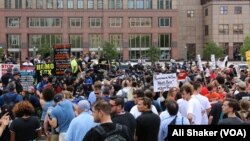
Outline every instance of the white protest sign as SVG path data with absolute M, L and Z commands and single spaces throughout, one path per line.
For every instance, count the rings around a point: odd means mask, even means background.
M 215 63 L 216 59 L 215 61 L 215 55 L 213 53 L 211 56 L 211 67 L 212 69 L 216 69 L 216 61 Z
M 200 55 L 197 55 L 198 64 L 200 71 L 203 71 L 203 69 Z
M 12 68 L 18 68 L 19 71 L 20 69 L 20 65 L 18 64 L 0 64 L 0 77 L 2 77 L 6 72 L 7 74 L 7 69 L 10 68 L 14 69 Z
M 154 75 L 153 78 L 154 92 L 160 92 L 162 88 L 163 91 L 167 91 L 171 88 L 173 87 L 177 87 L 178 85 L 176 73 L 172 73 L 170 74 L 166 74 Z

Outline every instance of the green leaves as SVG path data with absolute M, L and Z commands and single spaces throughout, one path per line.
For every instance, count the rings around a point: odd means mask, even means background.
M 244 40 L 243 44 L 240 48 L 240 52 L 241 56 L 245 58 L 245 52 L 249 50 L 250 50 L 250 37 L 248 36 L 246 36 Z
M 147 58 L 149 58 L 149 60 L 153 63 L 159 60 L 160 58 L 160 54 L 161 52 L 159 47 L 152 46 L 151 45 L 147 51 Z
M 103 52 L 103 54 L 108 60 L 117 59 L 118 59 L 119 54 L 117 50 L 117 47 L 113 44 L 109 42 L 105 41 L 102 52 Z
M 219 58 L 224 56 L 224 53 L 223 48 L 219 47 L 215 42 L 211 41 L 210 41 L 206 43 L 204 47 L 203 54 L 203 58 L 206 60 L 210 60 L 212 54 L 216 55 L 215 56 L 215 58 Z

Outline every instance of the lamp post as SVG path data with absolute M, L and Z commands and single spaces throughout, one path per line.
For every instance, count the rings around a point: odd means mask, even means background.
M 33 50 L 33 58 L 35 58 L 36 54 L 36 47 L 34 45 Z

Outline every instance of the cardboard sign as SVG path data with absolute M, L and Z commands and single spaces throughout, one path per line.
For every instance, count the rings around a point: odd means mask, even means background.
M 167 91 L 171 88 L 173 87 L 177 87 L 178 85 L 176 73 L 172 73 L 170 74 L 166 74 L 154 75 L 153 78 L 154 92 L 160 92 L 161 90 L 166 91 Z

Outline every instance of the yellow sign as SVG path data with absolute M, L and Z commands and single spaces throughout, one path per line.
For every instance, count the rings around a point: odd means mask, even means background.
M 250 68 L 250 51 L 248 51 L 245 53 L 246 57 L 246 61 L 248 65 L 248 68 Z

